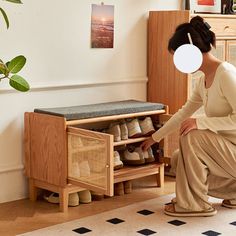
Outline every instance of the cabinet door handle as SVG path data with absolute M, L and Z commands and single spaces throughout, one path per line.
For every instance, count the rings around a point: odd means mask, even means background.
M 106 168 L 109 168 L 109 165 L 107 163 Z
M 230 27 L 229 26 L 225 26 L 224 29 L 225 30 L 229 29 Z

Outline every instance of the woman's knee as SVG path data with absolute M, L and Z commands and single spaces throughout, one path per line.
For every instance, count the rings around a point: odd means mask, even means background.
M 192 144 L 201 142 L 201 141 L 204 136 L 206 131 L 204 130 L 191 130 L 188 134 L 180 136 L 180 144 L 186 144 L 186 143 L 190 144 L 190 143 Z

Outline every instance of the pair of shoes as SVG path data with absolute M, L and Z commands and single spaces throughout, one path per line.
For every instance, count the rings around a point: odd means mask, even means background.
M 132 192 L 132 183 L 130 180 L 128 181 L 121 182 L 114 184 L 114 195 L 121 196 L 125 194 L 128 194 Z
M 164 213 L 170 216 L 179 217 L 190 217 L 188 216 L 194 217 L 211 216 L 212 216 L 216 215 L 217 211 L 216 209 L 212 207 L 211 209 L 204 211 L 190 211 L 182 212 L 176 211 L 176 206 L 175 208 L 176 202 L 173 201 L 167 204 L 166 205 L 164 209 Z
M 227 199 L 229 200 L 226 199 L 222 201 L 222 206 L 233 209 L 236 209 L 236 199 Z
M 69 194 L 68 202 L 68 206 L 78 206 L 79 204 L 79 197 L 77 193 L 73 193 Z M 48 196 L 44 196 L 44 198 L 47 202 L 55 204 L 59 204 L 59 194 L 57 193 L 53 193 L 55 192 L 52 193 Z
M 140 147 L 130 146 L 123 152 L 123 156 L 122 154 L 121 159 L 122 160 L 124 164 L 131 165 L 140 165 L 146 163 L 154 162 L 155 160 L 153 153 L 151 148 L 150 147 L 147 151 L 143 151 Z
M 118 151 L 114 151 L 114 170 L 119 170 L 117 169 L 123 168 L 123 163 L 120 159 L 120 155 Z
M 123 120 L 119 123 L 111 123 L 107 131 L 107 133 L 112 134 L 114 137 L 114 142 L 118 142 L 122 140 L 127 140 L 128 138 L 128 129 L 124 120 Z
M 89 190 L 82 190 L 84 191 L 69 194 L 68 202 L 68 206 L 78 206 L 80 202 L 81 203 L 90 203 L 91 201 L 91 194 Z M 57 204 L 59 204 L 59 194 L 54 192 L 48 196 L 44 196 L 44 198 L 47 202 Z
M 129 138 L 134 138 L 142 136 L 147 136 L 155 132 L 154 125 L 153 127 L 152 119 L 149 117 L 144 118 L 146 119 L 140 120 L 139 120 L 136 118 L 127 122 L 128 134 Z
M 86 177 L 90 176 L 90 167 L 88 161 L 86 160 L 87 161 L 82 161 L 80 162 L 76 161 L 72 162 L 71 166 L 71 170 L 69 172 L 69 177 L 75 178 L 77 179 L 81 177 Z

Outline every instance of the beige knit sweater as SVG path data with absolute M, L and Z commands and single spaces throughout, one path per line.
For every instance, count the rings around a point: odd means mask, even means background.
M 167 135 L 178 129 L 183 121 L 193 115 L 193 113 L 197 110 L 202 106 L 204 106 L 205 116 L 198 117 L 196 118 L 197 124 L 198 129 L 203 130 L 207 129 L 212 131 L 224 137 L 229 140 L 236 145 L 236 68 L 232 65 L 226 62 L 222 62 L 218 67 L 215 74 L 214 80 L 211 86 L 207 90 L 205 87 L 205 77 L 198 78 L 195 84 L 194 90 L 191 97 L 179 111 L 174 114 L 170 120 L 161 128 L 152 135 L 153 138 L 157 143 Z

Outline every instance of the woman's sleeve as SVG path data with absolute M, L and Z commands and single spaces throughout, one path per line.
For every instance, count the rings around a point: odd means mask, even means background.
M 179 129 L 180 125 L 185 119 L 189 117 L 197 110 L 203 105 L 203 102 L 199 92 L 199 87 L 200 81 L 197 81 L 195 86 L 191 97 L 190 98 L 181 109 L 172 116 L 165 124 L 165 125 L 155 132 L 152 136 L 153 139 L 157 142 L 158 142 L 162 139 L 167 135 L 173 132 L 178 129 Z
M 225 71 L 221 79 L 220 80 L 220 85 L 221 91 L 223 95 L 227 100 L 232 109 L 232 113 L 228 115 L 223 117 L 201 117 L 197 118 L 197 123 L 198 129 L 208 129 L 216 133 L 218 132 L 216 131 L 236 130 L 236 73 L 232 71 Z

